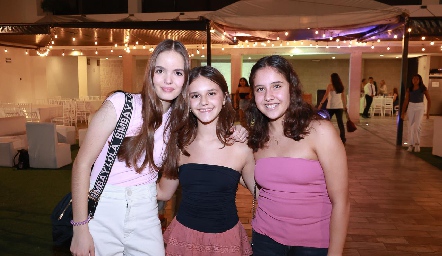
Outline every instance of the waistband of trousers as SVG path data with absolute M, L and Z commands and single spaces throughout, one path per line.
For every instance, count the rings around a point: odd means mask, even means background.
M 119 186 L 106 184 L 100 198 L 126 199 L 128 195 L 133 198 L 149 198 L 156 197 L 157 193 L 156 188 L 156 183 L 151 183 L 147 184 L 133 186 Z M 90 184 L 90 189 L 92 189 L 94 185 L 93 181 Z

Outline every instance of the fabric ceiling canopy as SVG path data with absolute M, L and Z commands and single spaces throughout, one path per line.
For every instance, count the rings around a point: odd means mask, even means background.
M 335 34 L 346 35 L 356 34 L 355 38 L 362 38 L 365 31 L 377 30 L 376 33 L 380 30 L 390 29 L 402 21 L 401 17 L 407 14 L 405 10 L 374 1 L 370 0 L 254 0 L 242 0 L 214 12 L 208 13 L 204 17 L 214 22 L 214 25 L 227 32 L 232 35 L 239 34 L 247 34 L 253 37 L 259 37 L 263 38 L 274 39 L 270 34 L 276 31 L 313 30 L 326 30 Z M 310 39 L 322 37 L 322 32 L 315 35 L 308 35 L 312 32 L 295 35 L 292 33 L 293 38 L 287 38 L 288 40 L 293 39 Z M 266 37 L 263 32 L 268 32 Z M 363 31 L 359 28 L 367 28 Z

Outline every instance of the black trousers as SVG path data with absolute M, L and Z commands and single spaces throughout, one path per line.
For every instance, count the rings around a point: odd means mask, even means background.
M 336 115 L 337 122 L 339 129 L 340 133 L 340 137 L 343 143 L 347 142 L 346 141 L 345 134 L 345 128 L 343 120 L 343 109 L 327 109 L 328 112 L 330 116 L 330 120 L 332 118 L 335 113 Z
M 371 106 L 373 99 L 374 98 L 366 94 L 365 95 L 366 105 L 365 107 L 362 115 L 365 116 L 369 116 L 369 110 Z

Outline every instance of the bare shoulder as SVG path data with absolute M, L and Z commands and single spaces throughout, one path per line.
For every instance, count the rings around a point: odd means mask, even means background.
M 314 137 L 320 138 L 324 136 L 328 136 L 331 134 L 336 135 L 336 131 L 334 127 L 330 121 L 326 120 L 312 120 L 310 124 L 310 135 L 314 135 Z
M 245 143 L 237 142 L 230 146 L 226 146 L 229 147 L 226 149 L 235 151 L 236 154 L 253 154 L 253 153 L 252 149 L 248 147 L 247 143 Z

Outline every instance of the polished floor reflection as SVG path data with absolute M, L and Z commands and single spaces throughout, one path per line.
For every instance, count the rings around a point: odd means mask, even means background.
M 435 167 L 406 151 L 404 147 L 396 147 L 396 118 L 384 117 L 376 117 L 369 119 L 362 119 L 358 131 L 348 135 L 346 148 L 348 157 L 350 184 L 351 216 L 346 246 L 345 255 L 442 255 L 442 170 Z M 422 126 L 421 147 L 432 147 L 433 119 L 428 120 L 424 119 Z M 406 141 L 407 123 L 405 120 L 404 127 L 404 142 Z

